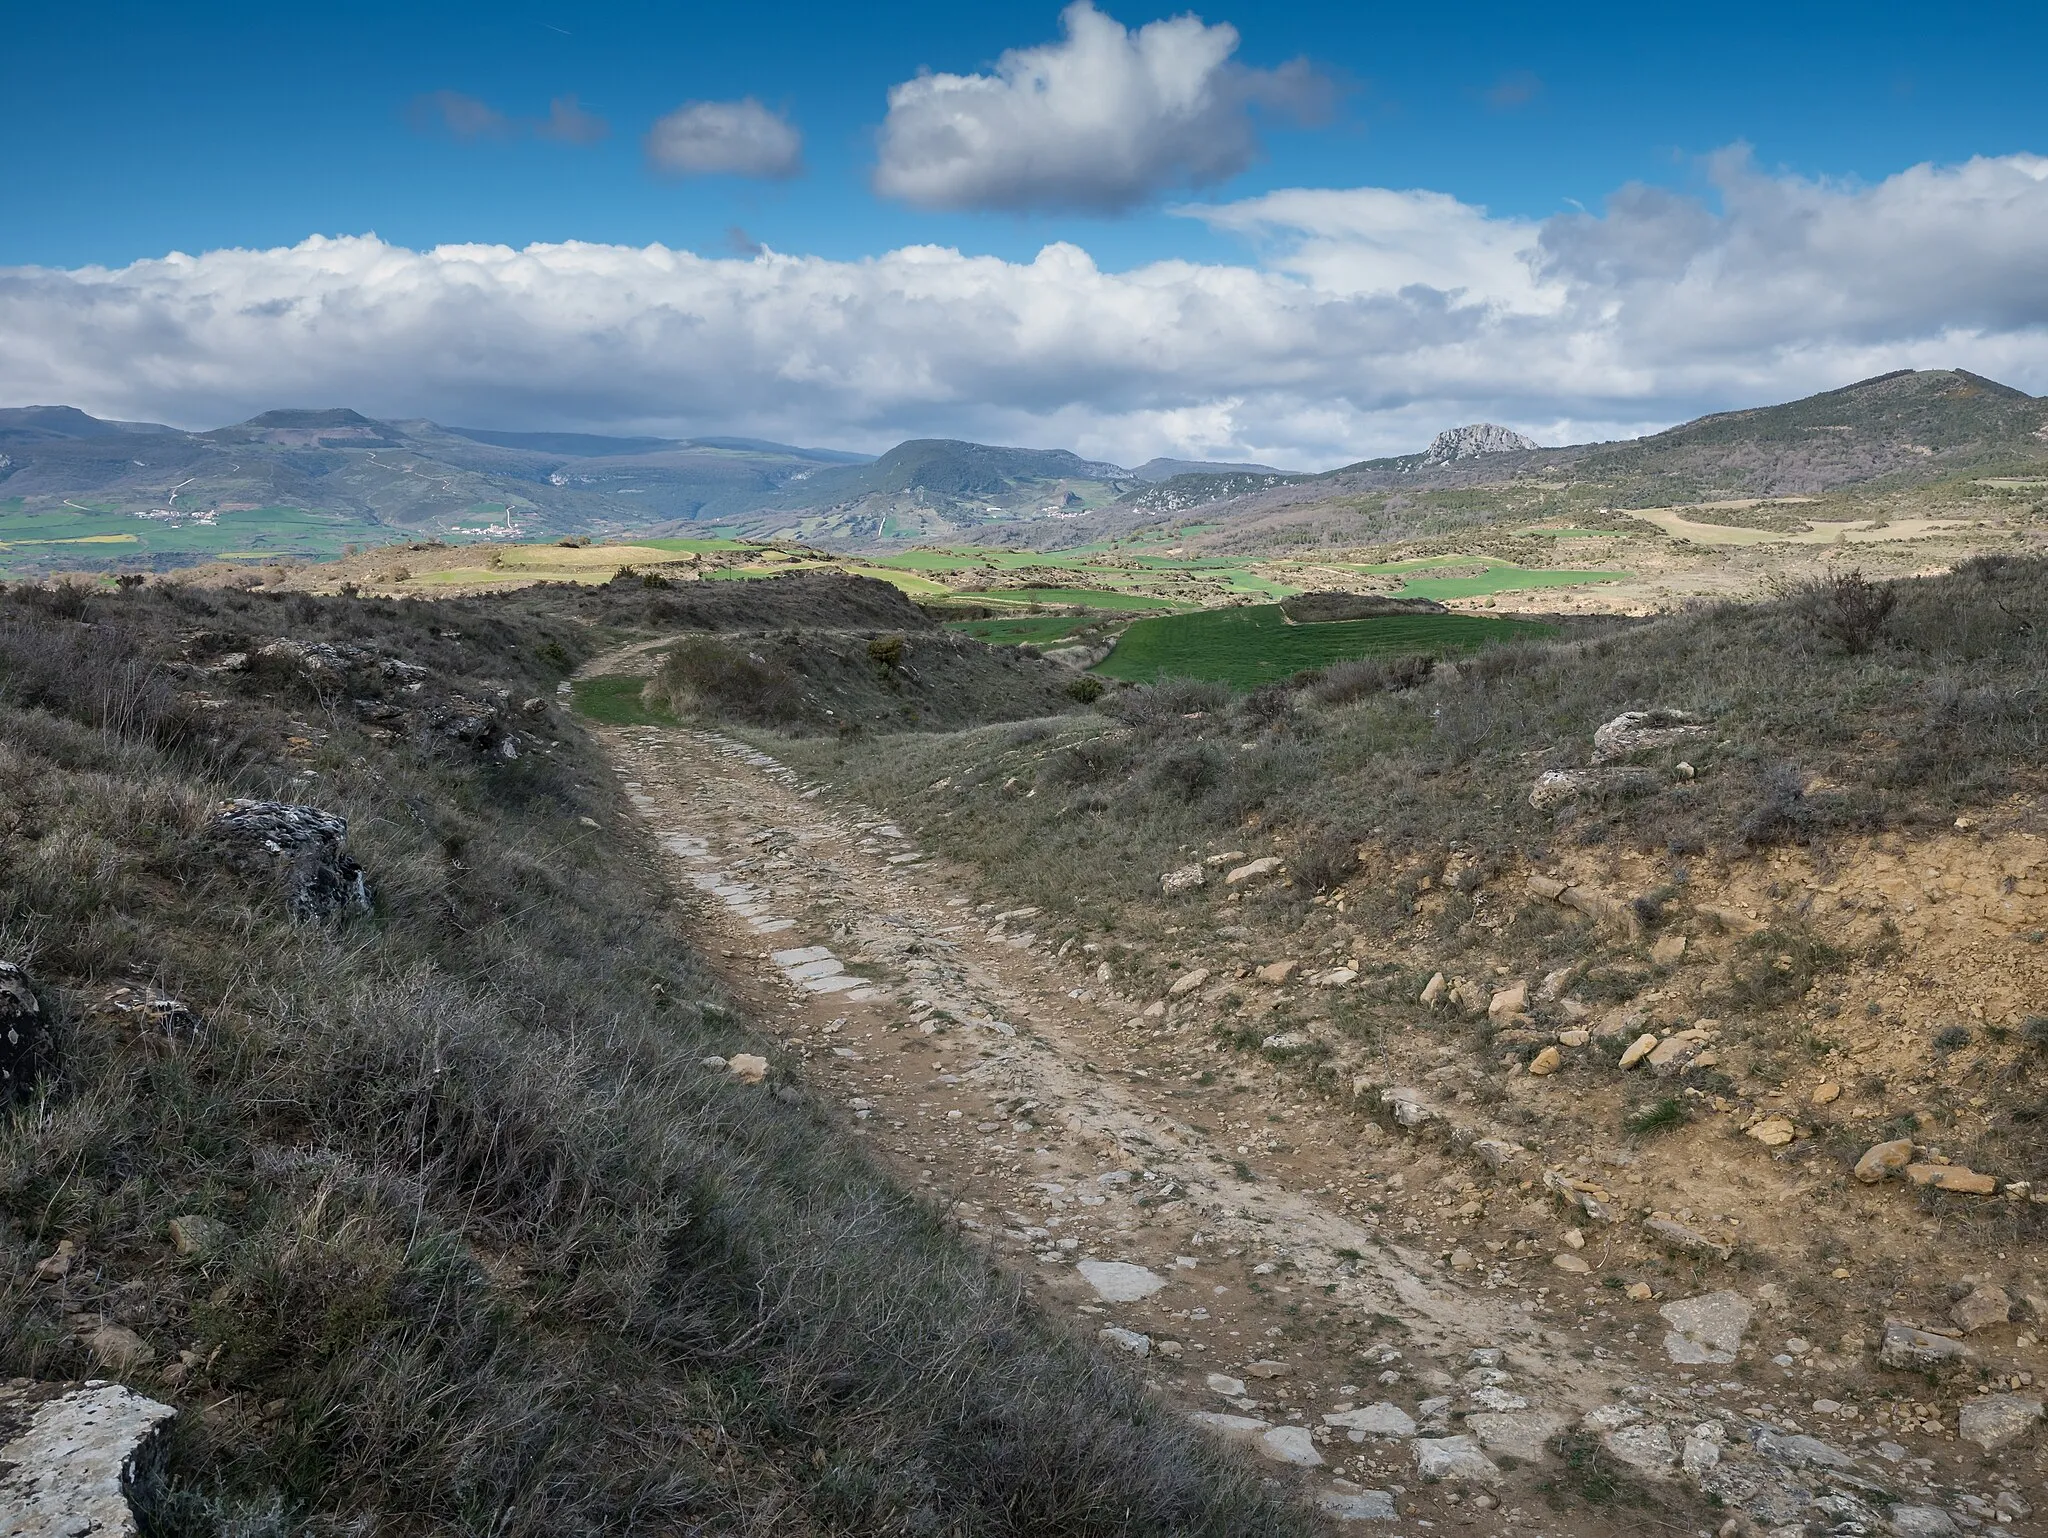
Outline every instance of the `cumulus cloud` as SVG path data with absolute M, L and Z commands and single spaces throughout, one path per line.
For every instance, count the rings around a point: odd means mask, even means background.
M 1063 11 L 1064 41 L 1003 53 L 991 75 L 923 74 L 890 90 L 873 184 L 880 193 L 926 208 L 1121 212 L 1171 188 L 1211 185 L 1246 169 L 1259 153 L 1251 107 L 1261 105 L 1306 118 L 1321 114 L 1331 97 L 1328 83 L 1302 62 L 1262 72 L 1232 62 L 1240 38 L 1233 27 L 1183 15 L 1129 30 L 1082 0 Z
M 737 101 L 690 101 L 657 121 L 645 140 L 649 160 L 658 170 L 671 175 L 725 174 L 768 179 L 790 178 L 801 172 L 801 134 L 791 123 L 750 96 Z
M 1256 256 L 1240 263 L 1167 261 L 1106 273 L 1078 246 L 1052 243 L 1027 263 L 918 246 L 848 262 L 762 251 L 743 258 L 592 244 L 403 249 L 367 236 L 140 262 L 121 269 L 0 269 L 0 400 L 70 402 L 107 416 L 212 425 L 286 402 L 343 401 L 377 415 L 505 424 L 750 435 L 878 449 L 904 436 L 943 435 L 1070 447 L 1129 464 L 1163 452 L 1317 467 L 1418 448 L 1444 425 L 1497 420 L 1551 443 L 1620 436 L 1714 409 L 1796 396 L 1895 368 L 1964 366 L 2037 392 L 2048 391 L 2048 158 L 2019 155 L 1913 168 L 1866 187 L 1765 174 L 1739 149 L 1713 160 L 1708 198 L 1624 188 L 1601 211 L 1538 222 L 1501 218 L 1438 193 L 1376 189 L 1291 191 L 1187 212 L 1247 239 Z

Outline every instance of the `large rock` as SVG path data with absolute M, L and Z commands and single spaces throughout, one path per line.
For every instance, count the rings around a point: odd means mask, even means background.
M 1417 1439 L 1413 1445 L 1418 1477 L 1427 1482 L 1449 1480 L 1473 1480 L 1491 1483 L 1499 1478 L 1500 1470 L 1469 1436 Z
M 1641 752 L 1673 747 L 1704 740 L 1712 734 L 1709 724 L 1687 712 L 1669 709 L 1624 712 L 1597 728 L 1593 736 L 1593 763 L 1604 764 Z
M 1508 1412 L 1479 1412 L 1466 1414 L 1464 1426 L 1488 1454 L 1513 1458 L 1522 1463 L 1532 1464 L 1546 1461 L 1548 1444 L 1567 1427 L 1567 1418 L 1554 1412 L 1532 1409 Z
M 1732 1256 L 1733 1249 L 1671 1218 L 1660 1215 L 1654 1215 L 1644 1222 L 1644 1228 L 1669 1248 L 1686 1253 L 1710 1257 L 1726 1263 Z
M 1400 1407 L 1390 1402 L 1383 1402 L 1337 1413 L 1326 1413 L 1323 1418 L 1326 1424 L 1370 1436 L 1399 1439 L 1411 1437 L 1416 1429 L 1416 1422 Z
M 1940 1367 L 1967 1359 L 1973 1354 L 1961 1341 L 1918 1329 L 1904 1323 L 1887 1322 L 1879 1353 L 1880 1363 L 1886 1367 L 1901 1369 Z
M 1300 1467 L 1312 1468 L 1321 1466 L 1324 1460 L 1314 1445 L 1311 1433 L 1307 1427 L 1299 1425 L 1275 1426 L 1254 1438 L 1254 1445 L 1261 1455 L 1273 1461 Z
M 1959 1165 L 1916 1164 L 1906 1166 L 1906 1176 L 1913 1184 L 1961 1194 L 1992 1195 L 1998 1190 L 1997 1178 Z
M 1278 871 L 1282 863 L 1278 857 L 1266 856 L 1251 861 L 1227 872 L 1224 884 L 1231 886 L 1261 879 Z
M 1671 1361 L 1686 1365 L 1725 1364 L 1733 1362 L 1754 1311 L 1751 1305 L 1740 1293 L 1720 1291 L 1664 1304 L 1659 1312 L 1672 1327 L 1663 1344 Z
M 1626 797 L 1647 794 L 1659 788 L 1660 780 L 1650 770 L 1632 767 L 1605 767 L 1585 770 L 1546 771 L 1538 777 L 1529 794 L 1529 804 L 1538 811 L 1553 811 L 1579 799 L 1609 796 Z
M 1953 1520 L 1941 1509 L 1933 1506 L 1901 1504 L 1890 1508 L 1888 1519 L 1891 1531 L 1899 1538 L 1952 1538 L 1960 1532 Z
M 137 1455 L 175 1411 L 109 1382 L 81 1384 L 0 1386 L 0 1533 L 9 1538 L 66 1538 L 87 1533 L 96 1538 L 118 1538 L 138 1532 L 124 1489 Z
M 1967 1334 L 2009 1322 L 2012 1310 L 2011 1298 L 2002 1288 L 1989 1285 L 1978 1285 L 1956 1303 L 1950 1313 L 1954 1323 Z
M 1163 897 L 1173 897 L 1205 887 L 1209 877 L 1201 864 L 1196 863 L 1162 874 L 1159 880 Z
M 369 911 L 371 892 L 362 868 L 345 851 L 348 824 L 343 817 L 307 806 L 236 798 L 223 804 L 213 821 L 216 834 L 238 852 L 243 862 L 269 867 L 282 875 L 291 916 L 304 920 L 327 920 L 352 910 Z
M 1975 1442 L 1989 1452 L 1998 1450 L 2020 1439 L 2043 1419 L 2044 1405 L 2043 1400 L 2008 1394 L 1996 1394 L 1981 1397 L 1962 1406 L 1958 1419 L 1958 1432 L 1963 1439 Z
M 1340 1522 L 1361 1521 L 1394 1521 L 1397 1517 L 1395 1498 L 1391 1491 L 1369 1489 L 1353 1491 L 1329 1491 L 1318 1496 L 1317 1504 L 1327 1515 Z
M 1076 1264 L 1076 1269 L 1095 1291 L 1099 1298 L 1108 1302 L 1130 1302 L 1142 1300 L 1165 1286 L 1167 1279 L 1141 1265 L 1114 1261 L 1084 1260 Z
M 1667 1477 L 1678 1460 L 1678 1452 L 1667 1429 L 1661 1423 L 1645 1422 L 1621 1427 L 1601 1434 L 1601 1445 L 1614 1459 L 1637 1473 L 1655 1478 Z
M 45 1039 L 44 1019 L 26 971 L 14 962 L 0 961 L 0 1105 L 25 1095 L 39 1074 Z
M 1868 1148 L 1856 1163 L 1853 1173 L 1859 1181 L 1872 1184 L 1881 1182 L 1890 1175 L 1906 1168 L 1912 1161 L 1914 1145 L 1910 1138 L 1903 1138 L 1878 1143 Z

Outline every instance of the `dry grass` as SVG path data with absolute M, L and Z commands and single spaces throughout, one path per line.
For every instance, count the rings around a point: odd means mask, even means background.
M 150 1532 L 1215 1534 L 1312 1530 L 1272 1489 L 1149 1403 L 1135 1378 L 1032 1312 L 1015 1287 L 865 1160 L 779 1069 L 765 1088 L 737 1088 L 699 1059 L 761 1046 L 675 932 L 650 853 L 632 826 L 609 771 L 570 721 L 517 711 L 608 635 L 535 594 L 434 605 L 154 590 L 82 599 L 17 589 L 0 598 L 0 952 L 31 964 L 55 1024 L 54 1073 L 0 1128 L 0 1372 L 66 1377 L 94 1371 L 78 1321 L 131 1327 L 156 1353 L 123 1378 L 184 1408 L 164 1462 L 145 1479 Z M 377 894 L 374 913 L 334 927 L 291 923 L 281 890 L 228 861 L 208 830 L 213 803 L 228 794 L 310 801 L 343 814 Z M 201 673 L 195 665 L 279 636 L 349 643 L 433 670 L 421 693 L 275 666 Z M 429 725 L 448 701 L 498 699 L 514 704 L 488 736 L 462 741 Z M 194 1028 L 161 1029 L 115 1007 L 115 988 L 157 988 L 191 1006 Z M 208 1255 L 176 1257 L 167 1224 L 182 1213 L 216 1218 L 228 1237 Z M 78 1245 L 80 1264 L 60 1287 L 32 1275 L 61 1237 Z M 578 597 L 638 611 L 656 593 Z

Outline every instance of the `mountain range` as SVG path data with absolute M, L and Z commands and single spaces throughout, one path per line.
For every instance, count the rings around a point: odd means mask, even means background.
M 398 538 L 726 531 L 847 546 L 995 540 L 1057 546 L 1197 515 L 1250 536 L 1297 519 L 1301 509 L 1432 496 L 1469 499 L 1488 487 L 1568 491 L 1574 503 L 1622 507 L 1923 484 L 1963 475 L 2039 474 L 2048 460 L 2048 401 L 1962 370 L 1901 371 L 1782 405 L 1718 413 L 1633 441 L 1551 448 L 1485 422 L 1446 431 L 1423 451 L 1307 476 L 1260 465 L 1157 459 L 1132 469 L 1070 453 L 935 439 L 908 440 L 878 457 L 740 438 L 675 439 L 450 427 L 423 420 L 381 421 L 348 409 L 276 410 L 211 432 L 99 419 L 65 405 L 0 409 L 0 564 L 20 567 L 40 548 L 63 543 L 66 561 L 140 559 L 159 566 L 218 554 L 333 553 L 345 542 L 382 543 Z

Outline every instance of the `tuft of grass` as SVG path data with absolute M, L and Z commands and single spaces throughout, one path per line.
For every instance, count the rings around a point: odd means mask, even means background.
M 1672 1095 L 1630 1110 L 1623 1118 L 1623 1127 L 1630 1133 L 1641 1137 L 1675 1130 L 1689 1121 L 1688 1107 L 1681 1098 Z

